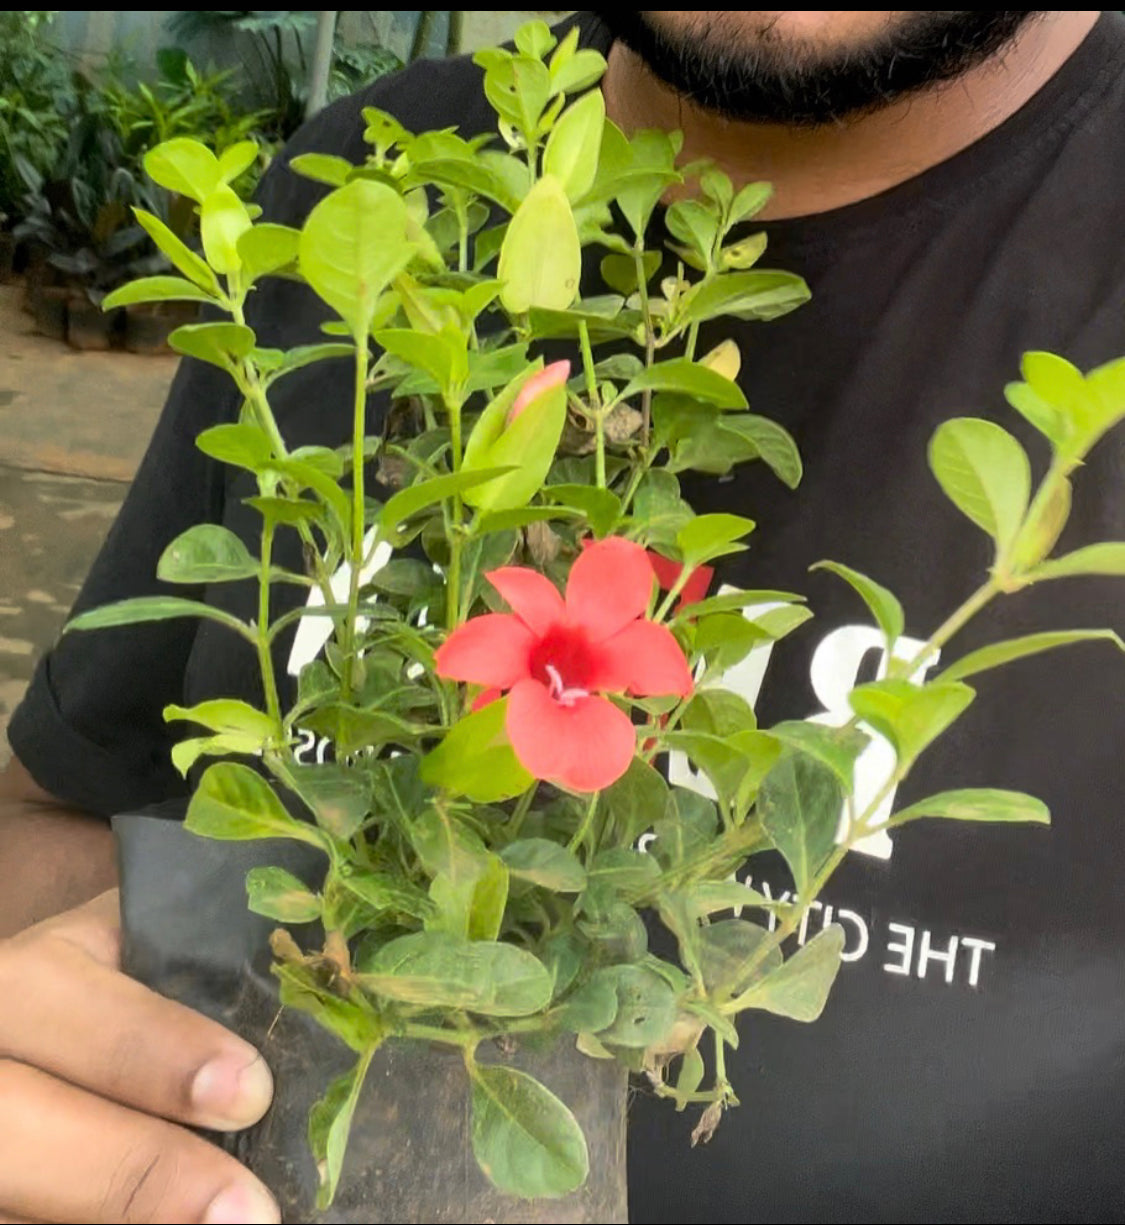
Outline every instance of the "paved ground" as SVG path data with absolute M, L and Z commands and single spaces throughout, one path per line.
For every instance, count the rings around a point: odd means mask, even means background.
M 123 353 L 81 353 L 32 333 L 31 319 L 19 309 L 20 289 L 0 285 L 0 766 L 8 757 L 5 727 L 40 654 L 54 641 L 84 575 L 119 506 L 153 428 L 176 364 L 173 357 L 146 357 Z

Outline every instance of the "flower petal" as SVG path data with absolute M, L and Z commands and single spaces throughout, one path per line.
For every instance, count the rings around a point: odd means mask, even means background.
M 638 544 L 620 537 L 606 537 L 583 550 L 573 564 L 568 581 L 566 596 L 567 611 L 572 622 L 583 627 L 595 643 L 617 632 L 646 611 L 653 588 L 654 572 L 644 549 Z
M 566 620 L 566 609 L 562 597 L 552 582 L 542 574 L 529 568 L 510 566 L 487 572 L 486 577 L 521 621 L 538 637 L 542 637 L 552 626 Z
M 628 692 L 637 696 L 675 695 L 686 696 L 691 693 L 693 685 L 690 669 L 681 647 L 667 627 L 648 620 L 637 620 L 601 644 L 600 661 L 604 661 L 605 673 L 599 672 L 593 687 L 612 692 Z
M 572 791 L 587 792 L 600 790 L 612 784 L 627 771 L 636 749 L 636 729 L 627 716 L 609 701 L 597 696 L 579 699 L 572 705 L 563 705 L 552 698 L 546 686 L 534 680 L 522 680 L 511 690 L 505 727 L 517 759 L 530 773 Z
M 507 415 L 507 424 L 514 422 L 529 405 L 543 393 L 556 387 L 565 385 L 570 376 L 570 361 L 562 360 L 550 364 L 530 377 L 522 386 Z
M 485 614 L 465 622 L 451 633 L 435 654 L 435 669 L 439 675 L 449 679 L 502 689 L 506 689 L 529 675 L 528 666 L 530 652 L 537 639 L 518 617 L 505 614 Z

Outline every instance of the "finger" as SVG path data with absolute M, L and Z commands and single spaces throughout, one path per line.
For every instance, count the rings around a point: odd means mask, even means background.
M 0 1060 L 0 1100 L 5 1103 L 5 1128 L 0 1144 L 0 1210 L 21 1218 L 58 1222 L 138 1222 L 271 1223 L 281 1221 L 276 1204 L 264 1187 L 233 1158 L 182 1128 L 111 1103 L 22 1064 Z
M 34 940 L 46 935 L 69 941 L 101 964 L 115 969 L 119 967 L 121 940 L 119 890 L 115 888 L 106 891 L 82 905 L 52 917 L 22 932 L 14 938 L 17 943 Z
M 0 945 L 0 1056 L 15 1058 L 119 1103 L 196 1126 L 219 1130 L 237 1130 L 259 1120 L 272 1098 L 272 1076 L 255 1048 L 211 1020 L 153 992 L 92 956 L 88 950 L 106 935 L 105 917 L 94 903 L 70 914 L 62 925 L 52 921 Z

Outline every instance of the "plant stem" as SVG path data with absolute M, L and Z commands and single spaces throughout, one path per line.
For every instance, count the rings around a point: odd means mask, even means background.
M 401 1034 L 405 1037 L 420 1040 L 447 1044 L 469 1049 L 475 1048 L 480 1040 L 480 1035 L 474 1030 L 456 1030 L 443 1027 L 411 1023 L 406 1024 Z
M 642 238 L 639 234 L 634 241 L 634 257 L 639 295 L 645 331 L 645 369 L 651 368 L 654 362 L 655 336 L 648 293 L 647 276 L 644 261 L 644 250 Z M 642 417 L 642 442 L 645 448 L 649 447 L 651 424 L 651 406 L 652 394 L 651 389 L 645 389 L 642 393 L 641 409 Z
M 271 556 L 274 531 L 274 524 L 266 518 L 263 522 L 259 579 L 259 590 L 257 636 L 257 646 L 259 661 L 268 713 L 272 721 L 280 727 L 282 718 L 270 643 L 270 588 Z
M 461 609 L 461 560 L 463 545 L 463 534 L 462 529 L 464 514 L 463 502 L 460 493 L 454 493 L 452 500 L 451 521 L 449 527 L 450 564 L 447 579 L 447 628 L 451 631 L 459 624 Z M 460 472 L 463 457 L 462 440 L 461 402 L 447 399 L 446 405 L 450 420 L 451 440 L 451 465 L 453 473 Z
M 538 781 L 535 781 L 521 796 L 505 830 L 511 842 L 515 840 L 530 809 L 538 788 Z
M 356 339 L 352 443 L 352 516 L 350 545 L 347 560 L 349 564 L 349 584 L 346 621 L 343 626 L 343 638 L 342 647 L 347 674 L 342 679 L 342 695 L 345 702 L 349 700 L 353 692 L 356 627 L 364 548 L 365 520 L 365 483 L 364 446 L 366 431 L 366 387 L 369 357 L 367 344 Z
M 596 811 L 601 792 L 596 792 L 591 795 L 583 820 L 568 844 L 568 850 L 574 852 L 583 842 L 590 830 Z

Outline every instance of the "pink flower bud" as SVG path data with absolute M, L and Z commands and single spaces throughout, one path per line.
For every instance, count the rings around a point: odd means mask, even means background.
M 570 361 L 562 360 L 551 364 L 535 374 L 524 383 L 507 415 L 506 424 L 510 426 L 531 403 L 544 393 L 556 387 L 565 385 L 570 375 Z

